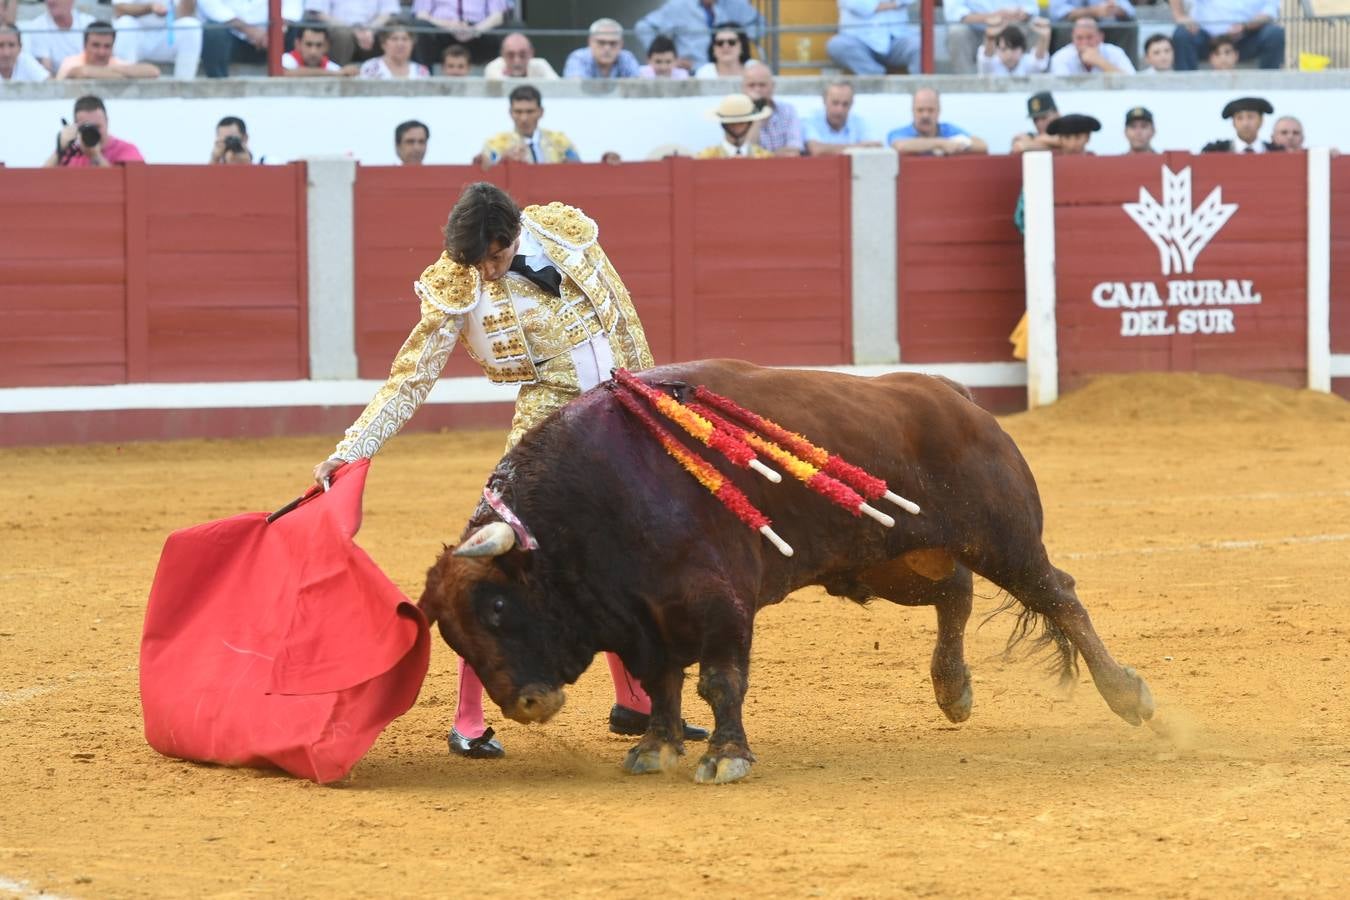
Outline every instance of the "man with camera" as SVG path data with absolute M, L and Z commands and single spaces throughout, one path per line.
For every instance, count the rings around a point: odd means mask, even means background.
M 108 167 L 129 162 L 145 162 L 140 151 L 131 143 L 109 135 L 106 107 L 100 97 L 88 95 L 79 98 L 74 105 L 74 124 L 64 124 L 58 135 L 55 152 L 44 162 L 44 167 Z
M 253 156 L 248 144 L 249 139 L 245 122 L 240 117 L 226 116 L 219 121 L 216 127 L 215 139 L 209 162 L 211 164 L 252 164 Z

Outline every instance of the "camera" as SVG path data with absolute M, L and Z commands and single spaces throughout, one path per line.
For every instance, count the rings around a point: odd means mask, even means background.
M 99 129 L 96 125 L 87 123 L 78 125 L 78 133 L 81 144 L 86 148 L 91 148 L 97 146 L 101 140 L 101 135 Z
M 240 153 L 247 151 L 240 137 L 231 135 L 224 138 L 223 145 L 223 149 L 225 153 Z

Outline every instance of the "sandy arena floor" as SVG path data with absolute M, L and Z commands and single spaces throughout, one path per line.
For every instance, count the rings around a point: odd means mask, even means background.
M 250 509 L 272 509 L 296 494 L 331 440 L 216 441 L 0 451 L 0 896 L 524 896 L 1155 897 L 1346 896 L 1350 889 L 1350 602 L 1350 403 L 1222 379 L 1148 376 L 1098 382 L 1048 411 L 1006 419 L 1042 486 L 1052 559 L 1072 573 L 1108 647 L 1147 678 L 1177 740 L 1117 720 L 1085 679 L 1073 697 L 1059 696 L 1037 662 L 997 660 L 1012 620 L 1000 617 L 969 637 L 977 703 L 971 722 L 950 726 L 933 702 L 926 666 L 934 635 L 933 612 L 876 604 L 866 610 L 808 589 L 760 616 L 745 720 L 759 762 L 748 781 L 725 787 L 695 786 L 689 756 L 675 776 L 626 777 L 617 765 L 629 742 L 605 732 L 611 687 L 601 662 L 584 675 L 555 723 L 530 729 L 491 714 L 510 756 L 497 763 L 450 758 L 443 738 L 454 708 L 453 654 L 437 639 L 419 704 L 391 726 L 345 783 L 324 788 L 269 772 L 224 769 L 161 758 L 143 742 L 135 667 L 145 598 L 164 536 L 174 528 Z M 499 432 L 399 437 L 372 467 L 361 544 L 414 597 L 442 541 L 455 539 L 502 444 Z M 711 721 L 690 685 L 685 706 L 691 721 Z M 994 605 L 986 583 L 976 612 Z

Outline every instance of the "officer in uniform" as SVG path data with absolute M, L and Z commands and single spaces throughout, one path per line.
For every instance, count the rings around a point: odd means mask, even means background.
M 1263 122 L 1263 116 L 1274 112 L 1273 106 L 1262 97 L 1244 97 L 1229 102 L 1222 111 L 1223 118 L 1231 119 L 1235 132 L 1235 140 L 1217 140 L 1204 145 L 1203 153 L 1224 152 L 1251 154 L 1282 151 L 1281 146 L 1259 140 L 1259 132 Z
M 1140 106 L 1130 109 L 1125 116 L 1125 135 L 1131 154 L 1156 154 L 1157 152 L 1151 145 L 1155 132 L 1153 115 L 1149 109 Z
M 1012 142 L 1012 153 L 1019 153 L 1040 150 L 1053 150 L 1058 148 L 1057 140 L 1046 136 L 1046 129 L 1059 115 L 1052 93 L 1048 91 L 1041 91 L 1030 96 L 1027 101 L 1027 112 L 1035 127 L 1036 131 L 1017 135 Z

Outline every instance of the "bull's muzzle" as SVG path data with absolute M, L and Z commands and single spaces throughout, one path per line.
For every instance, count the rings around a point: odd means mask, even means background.
M 515 721 L 526 723 L 543 723 L 548 721 L 561 709 L 565 702 L 565 692 L 559 688 L 551 688 L 541 685 L 529 685 L 521 689 L 513 706 L 509 708 L 503 708 L 503 712 Z

